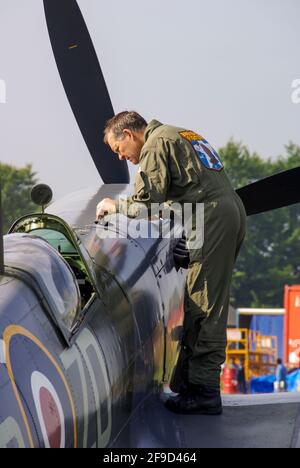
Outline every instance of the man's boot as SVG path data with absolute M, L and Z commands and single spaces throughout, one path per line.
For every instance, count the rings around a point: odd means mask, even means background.
M 190 384 L 188 391 L 180 393 L 178 396 L 169 398 L 165 404 L 166 408 L 171 411 L 176 413 L 185 414 L 222 415 L 222 404 L 220 392 L 220 389 L 203 385 L 194 385 Z

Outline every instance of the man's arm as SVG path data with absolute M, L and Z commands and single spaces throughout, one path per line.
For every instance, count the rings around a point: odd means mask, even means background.
M 116 206 L 117 211 L 131 217 L 135 217 L 139 215 L 143 206 L 147 208 L 149 213 L 151 208 L 151 203 L 158 203 L 160 204 L 166 201 L 166 196 L 170 183 L 170 175 L 168 161 L 169 159 L 170 149 L 168 140 L 166 140 L 159 138 L 155 146 L 149 148 L 146 152 L 142 152 L 140 162 L 140 169 L 136 177 L 135 186 L 135 194 L 125 200 L 120 200 Z

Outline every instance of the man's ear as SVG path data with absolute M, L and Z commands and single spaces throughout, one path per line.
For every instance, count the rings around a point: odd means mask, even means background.
M 123 129 L 123 133 L 124 137 L 128 136 L 131 140 L 133 137 L 133 132 L 129 129 L 125 129 L 127 128 Z

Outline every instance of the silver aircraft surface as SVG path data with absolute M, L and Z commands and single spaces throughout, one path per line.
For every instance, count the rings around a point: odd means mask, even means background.
M 0 235 L 0 447 L 166 447 L 299 446 L 299 420 L 298 415 L 300 399 L 297 395 L 229 397 L 224 398 L 224 415 L 217 417 L 173 415 L 163 407 L 164 388 L 176 389 L 176 365 L 180 348 L 186 270 L 189 258 L 183 234 L 175 224 L 170 225 L 172 234 L 169 238 L 154 235 L 136 238 L 133 234 L 135 230 L 158 232 L 165 221 L 159 218 L 149 221 L 131 220 L 120 214 L 114 220 L 95 224 L 95 208 L 100 199 L 110 196 L 114 198 L 128 192 L 129 175 L 127 165 L 113 157 L 101 141 L 101 129 L 107 119 L 114 114 L 97 57 L 82 15 L 75 0 L 44 0 L 45 13 L 53 51 L 65 91 L 89 151 L 104 182 L 103 186 L 70 195 L 51 205 L 51 189 L 40 184 L 32 191 L 32 198 L 42 208 L 36 213 L 27 215 L 16 221 L 6 236 Z M 299 202 L 298 186 L 299 168 L 292 170 L 255 183 L 238 191 L 249 215 L 255 214 Z

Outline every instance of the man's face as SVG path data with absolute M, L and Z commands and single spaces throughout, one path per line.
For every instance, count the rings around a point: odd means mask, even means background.
M 108 133 L 107 140 L 110 147 L 114 153 L 118 154 L 119 160 L 127 160 L 135 165 L 139 164 L 140 155 L 143 144 L 143 134 L 139 132 L 133 132 L 129 130 L 124 130 L 122 139 L 116 139 L 112 131 Z

